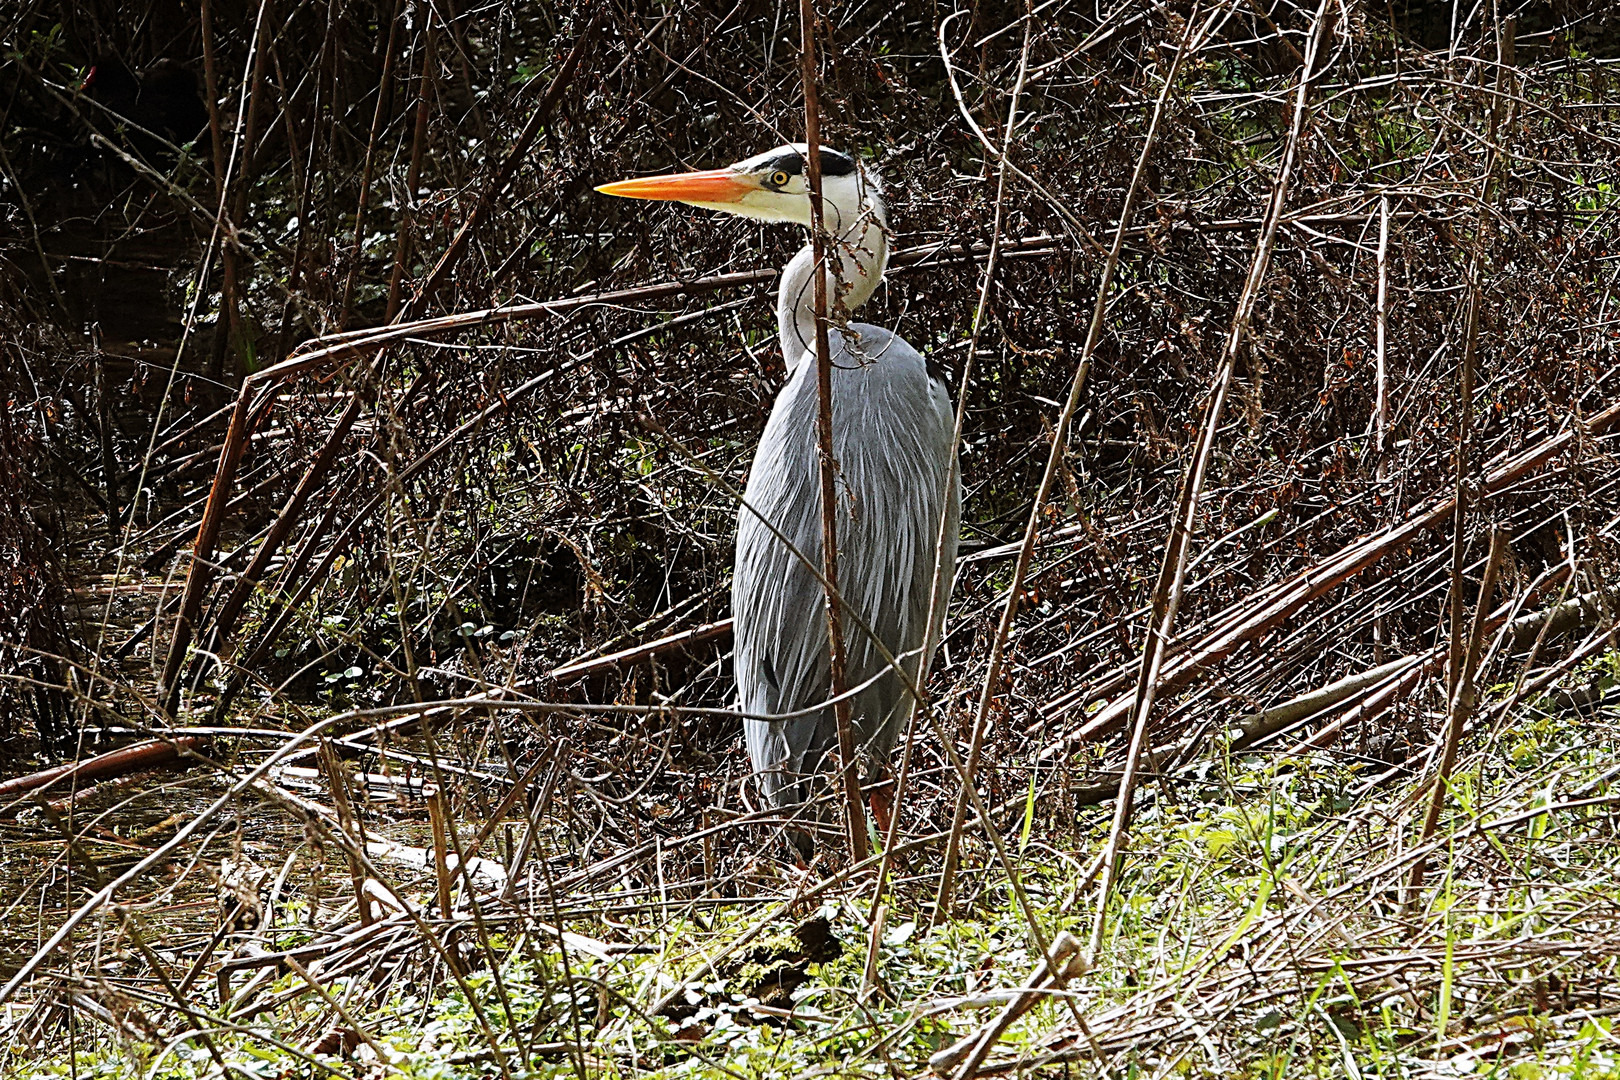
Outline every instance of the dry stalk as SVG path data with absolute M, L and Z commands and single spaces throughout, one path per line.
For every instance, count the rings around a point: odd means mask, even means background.
M 1462 662 L 1456 675 L 1450 705 L 1448 722 L 1443 732 L 1443 745 L 1422 828 L 1417 842 L 1420 847 L 1428 844 L 1434 836 L 1445 801 L 1463 732 L 1473 712 L 1476 698 L 1476 680 L 1488 613 L 1494 602 L 1498 576 L 1505 559 L 1509 557 L 1510 546 L 1507 531 L 1499 528 L 1491 531 L 1489 555 L 1481 584 L 1471 627 L 1462 650 Z M 1407 903 L 1414 904 L 1421 889 L 1426 868 L 1426 860 L 1420 857 L 1413 865 L 1408 885 Z
M 1214 382 L 1204 424 L 1182 491 L 1153 599 L 1154 624 L 1144 651 L 1136 691 L 1131 740 L 1112 824 L 1102 857 L 1101 879 L 1087 953 L 1088 963 L 1097 963 L 1107 920 L 1108 903 L 1128 835 L 1136 775 L 1148 732 L 1148 723 L 1167 647 L 1172 638 L 1200 496 L 1238 354 L 1244 342 L 1261 285 L 1265 280 L 1307 115 L 1310 86 L 1324 38 L 1331 25 L 1328 0 L 1321 0 L 1313 21 L 1296 95 L 1292 124 L 1274 185 L 1268 214 L 1244 288 L 1237 305 L 1220 368 Z
M 1066 452 L 1069 425 L 1078 405 L 1094 351 L 1100 340 L 1113 277 L 1163 113 L 1181 63 L 1194 43 L 1195 8 L 1184 23 L 1181 37 L 1158 96 L 1117 223 L 1113 242 L 1102 267 L 1086 341 L 1066 400 L 1052 434 L 1048 456 L 1023 535 L 1006 601 L 991 646 L 971 732 L 963 787 L 956 800 L 951 829 L 934 906 L 935 925 L 948 918 L 969 787 L 976 782 L 976 767 L 988 720 L 990 703 L 999 687 L 1002 660 L 1034 548 L 1041 515 L 1054 478 Z M 949 61 L 943 42 L 943 23 L 940 47 L 948 65 Z M 1008 122 L 1009 142 L 1014 125 Z
M 440 916 L 448 920 L 453 914 L 452 885 L 448 863 L 446 834 L 449 827 L 442 792 L 438 785 L 432 785 L 423 792 L 428 807 L 432 834 L 434 871 Z
M 831 693 L 833 697 L 839 749 L 839 773 L 845 795 L 846 826 L 851 862 L 862 862 L 867 856 L 866 818 L 860 799 L 859 765 L 846 690 L 846 654 L 838 592 L 837 503 L 836 479 L 839 467 L 834 454 L 832 423 L 831 356 L 828 325 L 826 234 L 823 214 L 815 30 L 814 0 L 800 0 L 801 46 L 801 74 L 804 97 L 806 143 L 805 174 L 809 190 L 813 260 L 815 341 L 818 387 L 818 453 L 821 511 L 821 560 L 829 643 Z
M 349 271 L 345 278 L 338 311 L 337 326 L 340 331 L 348 327 L 353 291 L 361 268 L 365 218 L 371 193 L 377 147 L 392 99 L 393 72 L 403 20 L 402 15 L 404 0 L 395 0 L 388 25 L 389 29 L 382 57 L 382 64 L 375 92 L 376 98 L 361 171 L 353 234 L 348 257 Z
M 1495 92 L 1491 97 L 1486 143 L 1488 147 L 1477 207 L 1477 224 L 1469 255 L 1463 353 L 1458 374 L 1458 428 L 1455 477 L 1456 505 L 1453 527 L 1453 555 L 1449 607 L 1450 643 L 1447 689 L 1448 700 L 1455 697 L 1462 678 L 1466 644 L 1462 634 L 1464 610 L 1463 568 L 1471 493 L 1471 453 L 1473 448 L 1474 400 L 1478 358 L 1480 310 L 1483 299 L 1483 276 L 1492 199 L 1498 155 L 1497 137 L 1502 101 L 1504 44 L 1498 27 Z
M 931 658 L 937 645 L 934 630 L 940 615 L 937 607 L 948 599 L 947 578 L 954 582 L 956 567 L 943 565 L 949 522 L 947 493 L 960 476 L 959 454 L 974 363 L 988 305 L 1000 246 L 1009 153 L 1017 126 L 1020 99 L 1027 76 L 1030 45 L 1033 39 L 1033 16 L 1026 1 L 1025 28 L 1018 73 L 1009 102 L 1006 135 L 1001 148 L 990 242 L 960 379 L 945 486 L 940 498 L 941 515 L 936 534 L 922 657 Z M 920 711 L 926 706 L 923 697 L 914 697 L 896 786 L 893 809 L 871 902 L 874 910 L 881 904 L 892 864 L 891 852 L 896 843 L 908 783 Z M 953 867 L 959 849 L 962 821 L 954 816 L 945 858 L 945 867 Z M 876 972 L 880 937 L 874 936 L 868 949 L 867 972 Z M 971 748 L 964 782 L 972 782 L 975 762 Z M 934 916 L 937 925 L 943 907 L 936 897 Z M 958 814 L 965 813 L 965 800 L 958 800 Z M 942 875 L 940 889 L 945 891 L 947 878 Z M 941 35 L 951 18 L 941 23 Z M 864 985 L 870 987 L 872 980 L 869 976 Z M 919 677 L 919 688 L 927 681 Z
M 352 807 L 349 795 L 347 775 L 329 740 L 323 739 L 319 745 L 322 770 L 325 774 L 341 832 L 352 838 L 355 849 L 363 850 L 365 845 L 364 833 Z M 367 894 L 364 869 L 356 858 L 347 855 L 359 920 L 364 927 L 374 922 Z

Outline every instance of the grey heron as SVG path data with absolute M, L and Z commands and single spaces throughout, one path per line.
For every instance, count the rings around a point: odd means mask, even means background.
M 955 566 L 961 483 L 952 463 L 954 415 L 949 393 L 941 373 L 893 331 L 847 318 L 875 293 L 888 262 L 890 236 L 879 176 L 848 155 L 824 148 L 819 153 L 829 257 L 842 263 L 828 279 L 833 437 L 838 473 L 838 575 L 841 596 L 914 680 L 928 671 L 924 649 L 937 642 Z M 804 803 L 826 754 L 837 745 L 837 729 L 830 697 L 830 658 L 822 585 L 805 560 L 821 565 L 821 507 L 817 429 L 819 396 L 815 357 L 813 251 L 808 245 L 783 268 L 778 291 L 778 324 L 787 378 L 773 405 L 751 468 L 738 523 L 733 584 L 734 664 L 740 707 L 750 717 L 805 713 L 781 720 L 745 719 L 746 738 L 755 774 L 770 805 L 786 812 Z M 680 202 L 766 222 L 812 224 L 804 144 L 788 144 L 720 169 L 625 180 L 596 189 L 615 196 Z M 880 779 L 912 706 L 911 695 L 867 635 L 844 617 L 852 720 L 867 781 Z M 943 514 L 945 539 L 934 626 L 926 633 L 936 543 Z M 889 802 L 877 796 L 872 807 L 880 827 L 887 827 Z M 806 557 L 800 559 L 776 536 L 777 531 Z M 809 837 L 794 835 L 802 853 Z

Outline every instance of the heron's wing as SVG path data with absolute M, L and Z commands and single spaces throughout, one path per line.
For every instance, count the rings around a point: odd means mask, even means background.
M 943 505 L 945 516 L 942 593 L 935 609 L 937 638 L 954 573 L 960 511 L 960 479 L 948 476 L 954 415 L 944 383 L 933 376 L 923 358 L 901 338 L 881 328 L 857 323 L 839 355 L 852 357 L 860 366 L 842 371 L 854 394 L 840 394 L 835 383 L 835 430 L 841 435 L 836 450 L 849 501 L 840 505 L 840 589 L 912 680 L 928 666 L 921 655 Z M 891 672 L 862 693 L 855 706 L 868 752 L 878 761 L 886 758 L 910 710 L 910 694 Z M 848 626 L 848 685 L 858 685 L 887 670 L 889 662 L 868 636 Z
M 850 341 L 834 334 L 833 378 L 835 453 L 839 463 L 839 574 L 842 593 L 890 653 L 917 670 L 942 498 L 949 514 L 945 566 L 953 568 L 959 501 L 956 485 L 945 494 L 952 418 L 947 392 L 928 373 L 923 359 L 899 338 L 879 328 L 857 325 Z M 819 569 L 821 546 L 819 465 L 816 450 L 817 395 L 814 364 L 800 364 L 777 400 L 757 454 L 740 518 L 733 595 L 739 699 L 744 712 L 770 715 L 810 708 L 828 697 L 828 662 L 822 587 L 815 573 L 774 534 L 779 532 Z M 755 770 L 770 776 L 770 769 L 809 772 L 837 737 L 830 709 L 798 719 L 745 723 Z M 855 703 L 856 725 L 874 753 L 885 756 L 895 740 L 907 695 L 892 674 L 862 691 Z M 845 619 L 849 686 L 859 685 L 886 669 L 882 652 L 853 621 Z M 767 778 L 766 790 L 773 793 L 779 784 Z
M 755 456 L 738 522 L 737 549 L 733 580 L 734 664 L 742 712 L 766 717 L 810 707 L 825 699 L 829 665 L 822 584 L 805 560 L 819 568 L 821 557 L 819 474 L 815 448 L 816 382 L 802 367 L 778 397 Z M 781 802 L 775 792 L 792 784 L 792 777 L 807 770 L 806 758 L 836 738 L 831 719 L 823 710 L 805 717 L 773 722 L 744 720 L 751 761 L 773 803 Z

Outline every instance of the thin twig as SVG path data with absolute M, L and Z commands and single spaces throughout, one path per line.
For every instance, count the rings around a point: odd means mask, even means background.
M 1033 25 L 1026 2 L 1025 32 L 1020 53 L 1019 71 L 1010 100 L 998 176 L 991 239 L 960 377 L 947 474 L 940 500 L 941 514 L 937 529 L 922 656 L 924 664 L 934 654 L 936 632 L 957 568 L 944 565 L 950 525 L 949 494 L 960 476 L 959 450 L 964 428 L 968 394 L 1001 244 L 1001 226 L 1006 194 L 1007 153 L 1016 130 L 1020 99 L 1027 77 Z M 885 854 L 873 889 L 872 908 L 881 903 L 892 864 L 890 853 L 896 843 L 916 738 L 919 713 L 926 705 L 920 696 L 912 701 L 889 827 L 884 842 Z M 951 865 L 959 849 L 962 823 L 959 819 L 954 821 L 947 842 L 946 867 Z M 875 972 L 880 941 L 875 935 L 869 947 L 867 971 Z M 919 686 L 925 682 L 926 671 L 919 668 Z M 971 780 L 973 769 L 971 756 L 966 770 Z M 940 918 L 940 905 L 936 899 L 935 920 Z
M 821 559 L 829 643 L 830 676 L 840 757 L 839 770 L 845 795 L 846 823 L 851 861 L 865 861 L 868 850 L 865 813 L 860 800 L 859 769 L 849 703 L 846 698 L 846 653 L 838 595 L 837 498 L 836 486 L 839 467 L 835 454 L 832 425 L 831 351 L 829 342 L 826 250 L 827 240 L 823 213 L 814 0 L 800 0 L 801 44 L 801 76 L 803 85 L 806 139 L 805 174 L 809 190 L 813 266 L 815 341 L 818 394 L 817 434 L 821 513 Z
M 1136 688 L 1131 740 L 1111 828 L 1103 851 L 1101 879 L 1087 953 L 1087 960 L 1094 965 L 1099 957 L 1107 919 L 1108 902 L 1128 836 L 1136 774 L 1147 739 L 1148 724 L 1164 658 L 1173 633 L 1200 496 L 1238 354 L 1246 338 L 1253 311 L 1266 275 L 1308 112 L 1309 88 L 1328 26 L 1329 0 L 1321 0 L 1314 19 L 1296 94 L 1292 124 L 1271 197 L 1267 224 L 1263 229 L 1228 333 L 1222 362 L 1213 384 L 1205 419 L 1180 498 L 1153 599 L 1154 622 L 1143 655 Z
M 1176 72 L 1194 40 L 1195 11 L 1184 25 L 1177 51 L 1164 79 L 1121 211 L 1112 245 L 1103 264 L 1085 344 L 1067 398 L 1054 427 L 1046 464 L 1028 517 L 1003 612 L 991 645 L 969 742 L 966 785 L 975 782 L 977 763 L 987 724 L 990 704 L 999 688 L 1002 660 L 1033 551 L 1043 508 L 1066 449 L 1068 429 L 1079 402 L 1097 343 L 1101 336 L 1112 279 L 1168 98 L 1174 85 Z M 955 802 L 952 828 L 934 906 L 935 924 L 948 917 L 959 845 L 958 839 L 966 811 L 967 797 L 965 786 Z

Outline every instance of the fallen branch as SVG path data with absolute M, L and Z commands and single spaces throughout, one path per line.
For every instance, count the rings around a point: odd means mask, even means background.
M 1520 651 L 1532 643 L 1545 624 L 1546 638 L 1550 640 L 1577 631 L 1602 625 L 1607 598 L 1602 591 L 1595 590 L 1566 601 L 1551 609 L 1526 615 L 1513 621 L 1509 634 L 1512 650 Z
M 1161 691 L 1178 689 L 1234 653 L 1245 644 L 1258 639 L 1312 601 L 1338 587 L 1424 531 L 1451 520 L 1455 507 L 1455 498 L 1447 496 L 1415 511 L 1406 521 L 1349 544 L 1326 559 L 1271 588 L 1230 607 L 1224 617 L 1196 643 L 1173 656 L 1166 664 L 1157 687 Z M 1485 475 L 1481 483 L 1481 498 L 1500 492 L 1542 466 L 1584 436 L 1600 435 L 1620 420 L 1619 403 L 1504 460 Z M 1119 728 L 1134 707 L 1135 692 L 1116 697 L 1080 727 L 1042 749 L 1040 759 L 1045 761 L 1077 744 L 1107 736 Z M 1083 692 L 1068 696 L 1047 715 L 1049 720 L 1085 700 Z
M 668 651 L 724 636 L 732 631 L 732 620 L 728 618 L 673 634 L 603 656 L 574 661 L 554 669 L 549 674 L 552 679 L 571 680 L 640 662 Z
M 1445 646 L 1438 646 L 1426 653 L 1409 659 L 1415 661 L 1405 670 L 1390 678 L 1353 709 L 1284 751 L 1283 757 L 1295 757 L 1331 745 L 1344 729 L 1379 714 L 1414 691 L 1427 673 L 1444 659 Z
M 1237 725 L 1240 733 L 1231 746 L 1234 751 L 1243 749 L 1275 734 L 1298 722 L 1315 716 L 1421 664 L 1423 656 L 1406 656 L 1367 670 L 1350 674 L 1332 683 L 1301 695 L 1243 720 Z
M 45 789 L 69 779 L 82 784 L 116 777 L 137 771 L 169 765 L 179 760 L 183 753 L 200 747 L 204 740 L 192 736 L 171 741 L 153 740 L 132 745 L 79 762 L 64 765 L 16 778 L 0 783 L 0 800 Z
M 1054 988 L 1060 988 L 1068 979 L 1085 973 L 1084 959 L 1079 956 L 1080 941 L 1067 931 L 1058 934 L 1051 946 L 1051 961 L 1042 960 L 1013 997 L 994 1019 L 950 1046 L 935 1053 L 929 1059 L 929 1070 L 944 1077 L 954 1071 L 958 1080 L 965 1080 L 973 1075 L 995 1044 L 1012 1024 Z
M 397 776 L 380 773 L 357 772 L 351 775 L 355 783 L 367 788 L 380 788 L 405 792 L 421 798 L 431 781 L 420 776 Z M 323 777 L 319 769 L 287 765 L 280 768 L 274 774 L 279 782 L 285 783 L 289 780 L 297 783 L 318 784 Z M 334 740 L 334 744 L 343 744 L 341 740 Z

